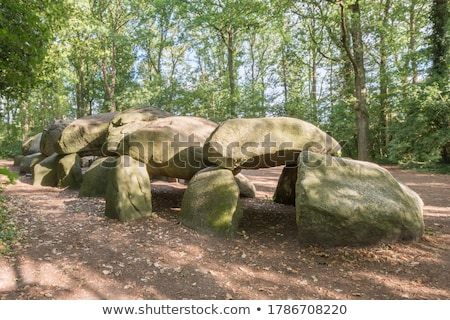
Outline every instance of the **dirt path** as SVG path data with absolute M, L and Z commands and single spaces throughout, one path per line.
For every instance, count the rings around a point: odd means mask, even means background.
M 30 186 L 31 179 L 23 176 L 17 183 L 6 188 L 7 204 L 15 209 L 14 221 L 21 232 L 21 240 L 15 246 L 16 254 L 9 256 L 0 256 L 0 299 L 450 299 L 450 196 L 450 176 L 415 173 L 390 167 L 392 174 L 420 194 L 425 203 L 426 233 L 421 241 L 410 244 L 383 245 L 367 248 L 345 248 L 323 249 L 316 247 L 301 248 L 296 240 L 295 211 L 293 207 L 274 204 L 270 200 L 280 172 L 279 168 L 244 172 L 258 187 L 258 199 L 244 199 L 244 216 L 238 238 L 231 240 L 217 239 L 199 234 L 178 224 L 177 216 L 185 186 L 175 183 L 154 182 L 152 186 L 153 208 L 158 216 L 124 224 L 103 217 L 104 201 L 100 199 L 79 199 L 76 191 Z

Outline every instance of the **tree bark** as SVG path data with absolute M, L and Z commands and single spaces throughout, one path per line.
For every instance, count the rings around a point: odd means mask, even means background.
M 104 86 L 110 102 L 110 112 L 116 112 L 117 110 L 115 98 L 116 76 L 116 59 L 117 47 L 113 41 L 112 47 L 112 51 L 110 71 L 109 73 L 107 69 L 107 65 L 106 56 L 102 60 L 102 70 Z
M 229 84 L 230 95 L 230 99 L 228 107 L 228 115 L 226 116 L 233 118 L 237 116 L 236 111 L 236 87 L 235 78 L 234 55 L 234 36 L 235 32 L 233 30 L 231 26 L 228 26 L 226 32 L 223 37 L 227 48 L 227 64 Z
M 418 69 L 418 65 L 416 55 L 416 51 L 417 47 L 416 42 L 416 32 L 417 34 L 416 25 L 416 0 L 412 0 L 409 7 L 409 42 L 408 49 L 410 65 L 411 69 L 412 81 L 413 84 L 417 84 L 419 81 Z
M 380 53 L 379 70 L 380 78 L 379 82 L 380 92 L 379 102 L 380 106 L 379 115 L 379 128 L 378 133 L 379 155 L 382 157 L 387 156 L 388 145 L 389 141 L 388 128 L 389 123 L 388 120 L 388 78 L 387 65 L 388 51 L 386 37 L 388 30 L 389 13 L 391 5 L 391 0 L 386 0 L 384 7 L 382 21 L 382 29 L 380 33 Z
M 371 152 L 369 128 L 369 119 L 366 82 L 364 62 L 364 53 L 362 37 L 361 22 L 361 14 L 358 0 L 350 6 L 351 12 L 351 19 L 350 32 L 347 27 L 345 7 L 344 3 L 340 2 L 339 3 L 341 10 L 341 19 L 342 43 L 349 59 L 352 63 L 354 74 L 354 95 L 356 100 L 353 106 L 356 114 L 358 142 L 358 159 L 366 161 L 371 159 Z M 351 48 L 348 42 L 348 37 L 350 33 L 352 42 L 352 46 Z

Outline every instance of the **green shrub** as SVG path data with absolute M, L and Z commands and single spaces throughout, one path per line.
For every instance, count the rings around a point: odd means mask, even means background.
M 15 225 L 11 218 L 12 209 L 5 206 L 5 199 L 3 195 L 3 189 L 0 184 L 0 254 L 11 254 L 11 244 L 16 240 L 17 236 L 17 230 Z M 7 184 L 13 183 L 16 178 L 18 177 L 17 174 L 11 172 L 5 168 L 0 168 L 0 176 L 2 175 L 7 177 L 8 181 L 2 183 Z

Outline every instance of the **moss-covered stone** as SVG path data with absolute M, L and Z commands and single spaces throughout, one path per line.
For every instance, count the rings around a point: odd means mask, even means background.
M 116 157 L 105 157 L 96 159 L 84 174 L 82 183 L 80 188 L 79 197 L 105 197 L 108 183 L 109 176 L 116 164 Z
M 218 126 L 205 142 L 203 155 L 207 161 L 221 167 L 233 170 L 240 167 L 254 169 L 277 166 L 289 163 L 296 163 L 299 153 L 304 150 L 309 150 L 321 153 L 334 153 L 340 151 L 340 146 L 338 142 L 319 128 L 308 122 L 293 118 L 285 117 L 278 118 L 230 119 Z
M 25 140 L 22 144 L 22 154 L 25 155 L 30 155 L 35 154 L 41 152 L 40 150 L 40 146 L 41 140 L 43 133 L 41 132 Z
M 137 131 L 146 126 L 157 119 L 172 116 L 173 114 L 152 106 L 140 106 L 138 107 L 131 108 L 117 114 L 111 121 L 108 128 L 107 142 L 104 150 L 108 155 L 113 154 L 119 154 L 118 148 L 120 143 L 125 136 Z
M 58 183 L 58 178 L 57 176 L 59 160 L 63 157 L 55 153 L 36 164 L 33 168 L 33 185 L 40 186 L 47 186 L 56 187 Z
M 148 165 L 148 170 L 152 176 L 163 176 L 186 179 L 191 179 L 197 172 L 206 167 L 206 165 L 203 160 L 203 145 L 205 141 L 217 126 L 214 122 L 202 118 L 183 116 L 173 116 L 158 119 L 148 123 L 148 125 L 125 136 L 120 143 L 118 148 L 118 152 L 128 155 Z
M 39 152 L 31 155 L 24 156 L 21 161 L 20 166 L 20 173 L 33 173 L 33 169 L 36 164 L 40 162 L 46 158 L 47 157 Z
M 76 189 L 80 187 L 83 177 L 81 169 L 81 161 L 80 157 L 76 154 L 71 154 L 61 158 L 58 163 L 57 179 L 58 181 L 57 186 L 62 188 L 66 188 Z
M 239 197 L 240 191 L 238 186 L 231 171 L 226 169 L 214 168 L 208 168 L 198 172 L 189 183 L 183 198 L 179 218 L 182 223 L 188 227 L 200 232 L 222 236 L 235 236 L 237 231 L 238 225 L 242 217 L 243 213 Z
M 302 243 L 331 246 L 342 245 L 368 245 L 383 242 L 409 241 L 421 238 L 424 229 L 423 212 L 423 202 L 415 192 L 395 180 L 387 170 L 373 163 L 333 157 L 310 152 L 303 152 L 299 159 L 299 167 L 296 188 L 296 207 L 299 238 Z
M 112 120 L 116 113 L 103 113 L 95 115 L 83 117 L 76 120 L 69 124 L 62 132 L 58 142 L 55 146 L 56 152 L 60 154 L 68 154 L 77 153 L 81 156 L 92 155 L 102 155 L 102 148 L 106 141 L 110 121 Z
M 56 152 L 55 148 L 61 136 L 62 131 L 73 121 L 71 120 L 57 120 L 49 125 L 43 130 L 42 135 L 40 142 L 39 148 L 41 153 L 47 156 L 49 156 Z
M 105 213 L 108 217 L 122 221 L 132 221 L 142 217 L 149 216 L 152 214 L 151 189 L 150 178 L 144 164 L 128 156 L 122 156 L 116 159 L 116 163 L 109 175 L 106 192 L 106 204 Z

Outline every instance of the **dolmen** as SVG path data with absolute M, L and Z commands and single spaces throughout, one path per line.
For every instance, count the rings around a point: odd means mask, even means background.
M 383 242 L 410 241 L 420 239 L 424 230 L 422 201 L 416 193 L 393 178 L 387 170 L 373 163 L 339 157 L 341 146 L 334 138 L 316 126 L 303 120 L 287 117 L 242 119 L 231 119 L 219 124 L 203 118 L 174 115 L 152 106 L 141 106 L 124 111 L 84 117 L 73 121 L 58 121 L 46 128 L 42 134 L 24 142 L 24 155 L 21 159 L 21 171 L 33 173 L 34 184 L 79 189 L 79 197 L 101 197 L 106 199 L 105 216 L 122 221 L 131 221 L 152 215 L 151 179 L 160 176 L 184 179 L 188 182 L 178 219 L 185 225 L 201 233 L 233 238 L 237 233 L 243 214 L 241 197 L 255 197 L 256 188 L 240 171 L 244 169 L 257 169 L 284 165 L 274 196 L 274 202 L 296 206 L 296 220 L 300 244 L 329 246 L 352 246 L 371 245 Z M 84 168 L 83 163 L 90 163 L 88 169 Z

